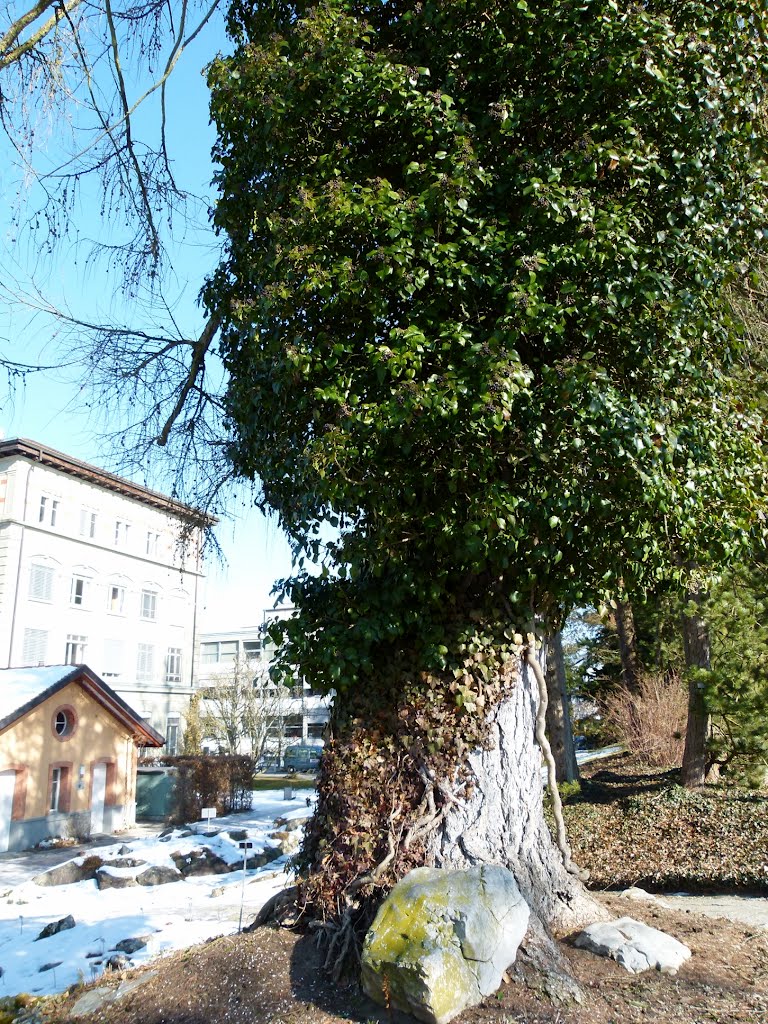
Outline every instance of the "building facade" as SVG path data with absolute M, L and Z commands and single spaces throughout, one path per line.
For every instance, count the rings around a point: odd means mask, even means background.
M 268 707 L 270 722 L 266 747 L 264 753 L 267 759 L 282 764 L 287 749 L 296 745 L 321 747 L 330 715 L 330 699 L 315 692 L 304 682 L 278 695 L 276 689 L 269 684 L 268 674 L 272 651 L 270 643 L 265 634 L 265 626 L 270 618 L 291 614 L 291 609 L 264 611 L 264 626 L 245 627 L 239 630 L 201 633 L 198 660 L 197 685 L 203 698 L 206 688 L 225 685 L 236 675 L 241 675 L 244 666 L 258 692 L 266 694 L 262 699 Z
M 176 752 L 193 686 L 196 643 L 198 589 L 202 572 L 202 530 L 212 522 L 184 504 L 27 439 L 0 440 L 0 667 L 10 668 L 65 663 L 86 664 L 159 732 L 167 736 L 166 752 Z

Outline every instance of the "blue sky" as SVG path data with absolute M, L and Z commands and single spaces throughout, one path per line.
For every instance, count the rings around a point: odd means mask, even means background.
M 45 299 L 87 320 L 115 318 L 141 325 L 148 312 L 119 294 L 119 275 L 102 262 L 86 260 L 90 240 L 118 242 L 122 226 L 111 217 L 101 218 L 102 194 L 95 178 L 81 192 L 72 214 L 70 234 L 48 254 L 46 230 L 26 231 L 17 227 L 39 203 L 40 186 L 22 170 L 7 139 L 0 140 L 0 188 L 5 200 L 0 211 L 0 273 L 7 289 L 20 292 L 38 291 Z M 105 433 L 120 424 L 104 421 L 89 410 L 80 382 L 83 367 L 67 366 L 68 350 L 62 348 L 52 321 L 4 295 L 0 299 L 0 358 L 57 366 L 48 372 L 31 374 L 8 388 L 0 375 L 0 431 L 7 437 L 28 437 L 92 463 L 113 468 L 115 452 L 106 446 Z M 227 49 L 221 23 L 209 25 L 183 56 L 168 83 L 168 141 L 175 174 L 181 186 L 199 196 L 196 225 L 177 231 L 172 247 L 173 268 L 166 291 L 177 320 L 187 335 L 197 337 L 204 321 L 196 300 L 206 273 L 216 265 L 217 242 L 207 226 L 206 209 L 214 200 L 210 151 L 215 135 L 208 122 L 207 87 L 200 70 L 218 49 Z M 215 533 L 228 563 L 222 565 L 211 559 L 204 594 L 203 629 L 229 629 L 261 622 L 263 610 L 273 604 L 269 594 L 274 580 L 290 573 L 290 554 L 279 530 L 252 507 L 247 493 L 231 503 L 232 520 L 221 522 Z M 57 167 L 64 147 L 57 120 L 43 118 L 37 127 L 40 142 L 37 169 Z M 153 130 L 158 106 L 150 100 L 136 119 L 137 133 Z M 129 92 L 139 96 L 144 86 L 128 79 Z M 149 471 L 160 490 L 164 469 Z

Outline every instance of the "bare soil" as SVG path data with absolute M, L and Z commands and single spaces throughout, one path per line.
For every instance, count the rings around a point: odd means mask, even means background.
M 632 976 L 612 961 L 575 948 L 566 936 L 560 944 L 585 995 L 581 1006 L 554 1006 L 542 995 L 511 982 L 483 1004 L 456 1018 L 457 1024 L 642 1024 L 764 1024 L 768 1021 L 768 931 L 631 901 L 614 894 L 600 897 L 615 916 L 629 915 L 672 934 L 690 947 L 694 955 L 675 977 L 652 972 Z M 166 958 L 141 971 L 115 977 L 108 983 L 115 986 L 126 977 L 147 976 L 146 982 L 127 995 L 87 1016 L 73 1017 L 72 1010 L 83 989 L 60 998 L 46 1006 L 45 1019 L 56 1024 L 233 1024 L 335 1024 L 346 1021 L 388 1024 L 401 1024 L 411 1019 L 370 1002 L 355 985 L 343 987 L 321 977 L 321 957 L 312 938 L 268 926 L 254 932 L 217 939 Z

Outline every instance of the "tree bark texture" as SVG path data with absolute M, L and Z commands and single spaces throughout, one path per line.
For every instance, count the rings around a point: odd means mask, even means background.
M 510 696 L 489 714 L 493 742 L 485 749 L 475 751 L 468 758 L 476 784 L 471 796 L 450 806 L 439 830 L 433 837 L 428 852 L 429 859 L 438 867 L 461 868 L 484 863 L 502 864 L 511 870 L 533 913 L 549 928 L 556 932 L 564 933 L 607 916 L 605 910 L 595 902 L 579 880 L 565 869 L 561 852 L 557 849 L 544 818 L 541 755 L 533 737 L 538 703 L 537 686 L 531 670 L 523 663 L 518 682 Z
M 547 646 L 548 655 L 546 669 L 546 678 L 548 697 L 546 716 L 546 729 L 555 763 L 558 781 L 573 782 L 579 778 L 579 771 L 574 748 L 570 703 L 567 692 L 567 684 L 561 632 L 557 631 L 549 638 Z
M 615 604 L 615 618 L 622 670 L 622 680 L 627 689 L 636 694 L 639 692 L 641 666 L 637 648 L 637 637 L 633 611 L 631 603 L 617 600 Z
M 685 745 L 681 773 L 683 786 L 690 788 L 704 784 L 707 771 L 707 742 L 710 729 L 710 718 L 706 708 L 703 684 L 696 677 L 695 669 L 709 670 L 711 666 L 709 630 L 701 612 L 703 596 L 699 587 L 689 591 L 689 602 L 695 603 L 696 611 L 692 614 L 683 614 L 682 626 L 686 667 L 689 671 L 688 692 L 688 713 Z

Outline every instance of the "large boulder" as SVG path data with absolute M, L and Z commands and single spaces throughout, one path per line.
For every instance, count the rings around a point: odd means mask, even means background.
M 170 854 L 176 868 L 184 877 L 202 875 L 229 873 L 233 868 L 220 857 L 207 847 L 202 847 L 185 854 L 177 852 Z
M 499 987 L 504 973 L 511 964 L 528 927 L 529 911 L 510 872 L 501 866 L 487 865 L 466 870 L 416 869 L 399 882 L 382 905 L 365 939 L 362 962 L 362 981 L 366 993 L 381 1004 L 404 1011 L 432 1024 L 444 1024 L 464 1009 L 477 1004 Z
M 654 968 L 664 973 L 676 974 L 679 968 L 692 954 L 687 946 L 665 933 L 628 917 L 624 917 L 610 922 L 600 922 L 589 926 L 576 937 L 574 945 L 613 959 L 631 973 L 639 973 Z

